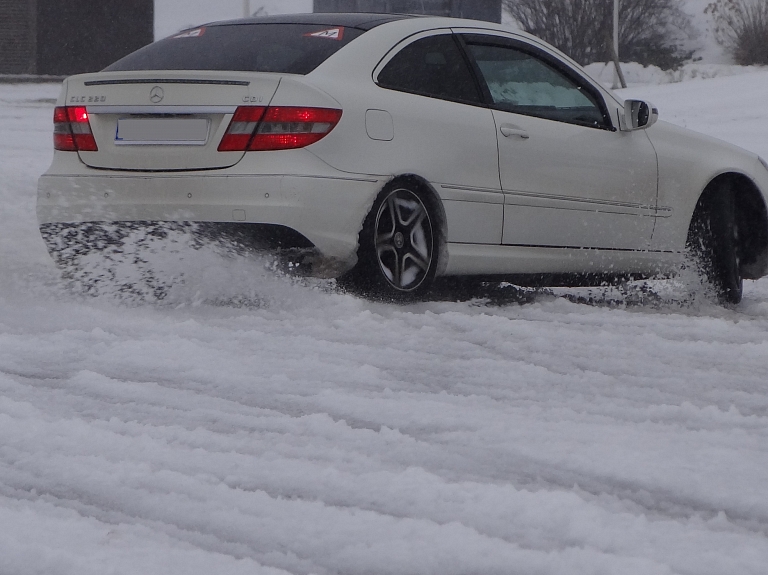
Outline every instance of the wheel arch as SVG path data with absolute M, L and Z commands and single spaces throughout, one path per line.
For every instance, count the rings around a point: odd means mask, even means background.
M 413 173 L 405 173 L 393 177 L 382 189 L 380 193 L 391 189 L 399 184 L 409 184 L 417 187 L 425 194 L 430 202 L 435 216 L 437 220 L 438 258 L 438 264 L 436 276 L 443 275 L 448 263 L 448 258 L 447 239 L 448 235 L 447 224 L 447 216 L 442 200 L 432 184 L 423 177 Z
M 689 226 L 689 230 L 697 212 L 711 202 L 714 195 L 721 192 L 726 187 L 735 191 L 736 213 L 739 232 L 739 249 L 742 260 L 740 265 L 742 276 L 746 279 L 758 279 L 768 273 L 768 207 L 761 191 L 751 178 L 742 173 L 732 171 L 719 174 L 709 181 L 700 195 L 696 204 Z

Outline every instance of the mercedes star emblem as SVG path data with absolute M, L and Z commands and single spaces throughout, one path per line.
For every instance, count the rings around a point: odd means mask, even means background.
M 156 86 L 152 88 L 150 94 L 150 98 L 151 102 L 156 104 L 161 102 L 164 97 L 164 90 L 160 86 Z

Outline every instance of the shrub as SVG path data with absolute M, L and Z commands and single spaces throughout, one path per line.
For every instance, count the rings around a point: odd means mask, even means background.
M 524 30 L 545 40 L 570 56 L 581 64 L 612 60 L 613 14 L 613 0 L 503 0 L 505 8 Z M 638 62 L 644 65 L 655 65 L 665 69 L 676 68 L 693 54 L 682 49 L 681 42 L 691 35 L 690 19 L 681 9 L 682 0 L 622 0 L 620 4 L 619 54 L 622 60 Z
M 737 64 L 750 65 L 756 64 L 763 65 L 768 65 L 768 0 L 718 0 L 708 5 L 705 12 L 711 14 L 715 24 L 715 32 L 718 42 L 726 48 L 733 56 Z

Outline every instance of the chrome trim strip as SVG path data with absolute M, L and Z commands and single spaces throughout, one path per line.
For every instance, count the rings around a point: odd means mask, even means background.
M 504 196 L 500 189 L 488 189 L 469 186 L 465 187 L 453 185 L 440 184 L 441 191 L 440 196 L 443 201 L 472 203 L 491 204 L 502 206 L 504 203 Z
M 198 79 L 168 79 L 157 78 L 153 79 L 124 79 L 85 81 L 84 86 L 124 85 L 133 84 L 180 84 L 203 85 L 220 85 L 247 86 L 251 85 L 249 81 L 220 80 Z
M 594 211 L 587 208 L 566 208 L 554 206 L 531 206 L 530 204 L 521 202 L 517 203 L 514 198 L 516 196 L 522 198 L 533 198 L 545 200 L 565 201 L 586 204 L 591 204 L 608 207 L 636 209 L 651 212 L 651 214 L 643 214 L 661 217 L 668 217 L 672 214 L 673 209 L 669 207 L 657 207 L 646 205 L 622 202 L 614 202 L 607 200 L 580 198 L 568 196 L 562 196 L 542 194 L 527 192 L 516 192 L 504 191 L 505 205 L 520 205 L 530 207 L 538 207 L 544 209 L 568 209 L 580 211 Z M 440 184 L 441 189 L 460 191 L 479 192 L 499 194 L 501 190 L 495 189 L 467 186 L 460 186 L 444 184 Z M 610 213 L 627 213 L 625 212 L 607 212 Z
M 623 202 L 614 202 L 609 200 L 582 198 L 571 196 L 565 196 L 542 194 L 529 192 L 509 191 L 504 192 L 510 201 L 506 203 L 512 203 L 514 197 L 529 198 L 533 198 L 545 200 L 565 201 L 581 203 L 644 210 L 656 211 L 656 207 L 647 205 Z
M 151 174 L 151 178 L 195 179 L 200 177 L 199 173 L 184 174 L 180 172 L 211 172 L 215 170 L 221 171 L 228 170 L 231 166 L 208 168 L 189 168 L 170 170 L 157 170 L 89 167 L 88 169 L 99 172 L 95 174 L 68 174 L 42 175 L 41 178 L 51 179 L 62 178 L 99 178 L 122 179 L 146 178 L 142 173 Z M 241 179 L 246 178 L 273 178 L 277 177 L 311 179 L 332 180 L 346 182 L 379 183 L 380 180 L 357 177 L 321 176 L 298 174 L 228 174 L 221 174 L 203 175 L 202 177 L 211 178 Z M 130 175 L 117 174 L 113 172 L 128 172 Z M 226 154 L 235 154 L 240 152 L 226 152 Z
M 460 186 L 456 185 L 440 184 L 440 187 L 444 189 L 461 191 L 484 192 L 488 192 L 497 194 L 502 193 L 500 189 L 487 188 L 468 186 Z
M 117 146 L 202 146 L 206 145 L 207 141 L 170 141 L 172 140 L 164 141 L 125 141 L 115 140 L 114 143 Z
M 206 114 L 234 114 L 238 106 L 128 106 L 98 105 L 96 106 L 87 106 L 88 113 L 93 114 L 124 114 L 147 115 L 183 115 Z
M 507 198 L 504 206 L 516 206 L 546 210 L 574 211 L 578 212 L 626 215 L 640 217 L 657 217 L 658 215 L 655 209 L 650 207 L 636 208 L 632 208 L 610 204 L 603 204 L 595 203 L 596 207 L 592 207 L 588 205 L 577 206 L 541 205 L 535 205 Z M 573 203 L 586 203 L 576 201 Z
M 636 209 L 654 212 L 656 216 L 667 217 L 672 213 L 673 209 L 669 207 L 656 207 L 648 205 L 620 202 L 614 202 L 607 200 L 593 199 L 533 193 L 529 192 L 504 191 L 505 201 L 505 205 L 523 205 L 527 206 L 530 204 L 516 204 L 513 198 L 516 196 L 524 198 L 534 198 L 546 200 L 565 201 L 614 207 Z M 499 194 L 500 190 L 496 189 L 467 186 L 460 186 L 444 184 L 440 184 L 440 188 L 448 190 L 480 192 Z M 551 209 L 569 209 L 567 208 L 559 208 L 552 206 Z M 540 207 L 544 208 L 544 206 L 532 206 L 535 207 Z

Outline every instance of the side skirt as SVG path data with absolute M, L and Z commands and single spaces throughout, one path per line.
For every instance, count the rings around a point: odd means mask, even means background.
M 443 275 L 503 276 L 540 275 L 544 274 L 555 275 L 625 276 L 648 277 L 667 276 L 676 273 L 684 262 L 684 254 L 680 252 L 541 247 L 537 246 L 510 246 L 448 243 L 448 265 Z

